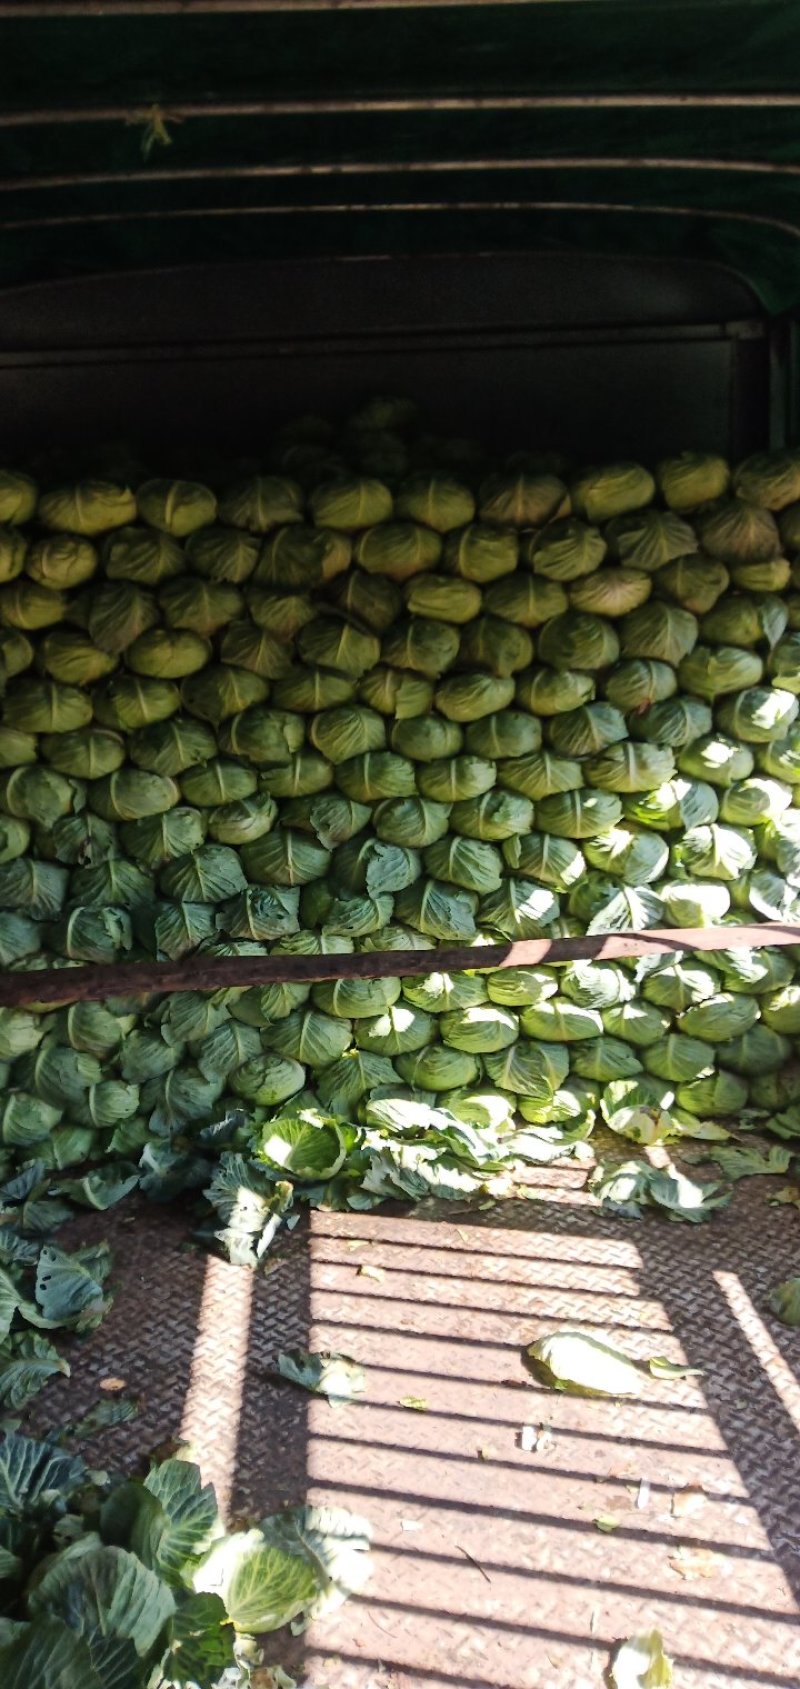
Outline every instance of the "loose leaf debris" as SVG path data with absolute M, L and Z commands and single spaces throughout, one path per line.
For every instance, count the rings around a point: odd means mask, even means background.
M 350 1357 L 331 1351 L 312 1352 L 298 1349 L 278 1354 L 277 1369 L 280 1376 L 313 1393 L 326 1396 L 332 1405 L 344 1405 L 362 1396 L 366 1390 L 366 1375 L 363 1367 Z
M 800 1327 L 800 1277 L 793 1277 L 774 1287 L 768 1294 L 767 1303 L 769 1310 L 784 1324 L 793 1328 Z
M 705 1505 L 707 1497 L 701 1485 L 688 1485 L 673 1494 L 671 1505 L 672 1516 L 679 1519 L 693 1515 L 701 1511 Z
M 564 1329 L 539 1339 L 527 1349 L 526 1354 L 533 1361 L 536 1374 L 551 1387 L 557 1390 L 587 1395 L 619 1396 L 635 1396 L 641 1393 L 648 1375 L 671 1379 L 692 1376 L 697 1369 L 675 1365 L 661 1357 L 654 1357 L 646 1363 L 639 1363 L 620 1350 L 583 1333 Z
M 613 1689 L 669 1689 L 673 1682 L 673 1662 L 665 1652 L 661 1634 L 654 1630 L 633 1636 L 618 1646 L 612 1658 L 609 1670 L 609 1683 Z
M 717 1553 L 704 1547 L 693 1545 L 681 1545 L 669 1558 L 668 1562 L 671 1568 L 686 1581 L 694 1581 L 716 1577 L 724 1567 L 724 1558 Z
M 632 1160 L 625 1163 L 601 1161 L 589 1179 L 589 1188 L 602 1202 L 603 1206 L 624 1217 L 640 1219 L 646 1206 L 663 1210 L 670 1219 L 699 1223 L 710 1218 L 713 1212 L 729 1203 L 732 1195 L 717 1183 L 699 1183 L 670 1163 L 664 1168 L 657 1168 L 644 1161 Z

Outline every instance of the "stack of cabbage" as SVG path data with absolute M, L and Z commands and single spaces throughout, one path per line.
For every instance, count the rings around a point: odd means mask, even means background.
M 42 491 L 24 473 L 0 473 L 0 962 L 5 968 L 66 967 L 146 956 L 186 961 L 187 991 L 159 999 L 72 1005 L 41 1013 L 36 1007 L 0 1012 L 0 1130 L 6 1166 L 34 1157 L 56 1167 L 105 1156 L 136 1159 L 149 1143 L 201 1128 L 232 1100 L 258 1115 L 309 1094 L 341 1117 L 380 1119 L 394 1097 L 440 1102 L 475 1125 L 524 1121 L 585 1134 L 598 1109 L 623 1132 L 643 1109 L 673 1109 L 677 1125 L 791 1103 L 800 1091 L 789 1062 L 800 1027 L 800 990 L 790 952 L 733 950 L 636 962 L 458 974 L 382 979 L 192 993 L 191 956 L 369 950 L 779 918 L 800 914 L 800 726 L 800 567 L 800 453 L 754 457 L 733 473 L 719 457 L 682 454 L 649 471 L 631 463 L 569 476 L 560 462 L 521 458 L 495 473 L 455 471 L 399 404 L 374 403 L 350 424 L 343 457 L 314 426 L 286 432 L 267 465 L 216 493 L 195 482 L 145 479 L 136 490 L 98 480 Z

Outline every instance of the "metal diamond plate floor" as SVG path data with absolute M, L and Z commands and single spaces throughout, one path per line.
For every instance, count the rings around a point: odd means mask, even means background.
M 36 1423 L 74 1415 L 98 1399 L 101 1380 L 118 1376 L 142 1402 L 141 1417 L 92 1445 L 94 1464 L 129 1464 L 177 1432 L 188 1438 L 233 1517 L 307 1499 L 350 1506 L 370 1519 L 375 1541 L 374 1572 L 366 1591 L 299 1641 L 276 1634 L 270 1653 L 312 1689 L 585 1689 L 601 1684 L 615 1640 L 657 1626 L 676 1661 L 676 1689 L 796 1689 L 800 1682 L 800 1332 L 787 1331 L 765 1312 L 765 1294 L 774 1282 L 800 1270 L 800 1211 L 768 1205 L 769 1180 L 739 1185 L 733 1208 L 697 1229 L 651 1217 L 637 1223 L 604 1216 L 581 1189 L 583 1173 L 547 1170 L 530 1199 L 437 1216 L 394 1212 L 358 1216 L 315 1213 L 289 1240 L 278 1267 L 263 1279 L 189 1249 L 181 1215 L 138 1207 L 83 1223 L 83 1234 L 108 1236 L 115 1250 L 115 1307 L 99 1331 L 72 1346 L 73 1378 L 43 1397 Z M 700 1379 L 648 1381 L 642 1401 L 621 1403 L 556 1395 L 537 1384 L 523 1364 L 523 1346 L 565 1323 L 605 1337 L 640 1357 L 658 1353 L 705 1368 Z M 282 1346 L 343 1349 L 368 1368 L 367 1400 L 339 1412 L 269 1378 L 269 1366 Z

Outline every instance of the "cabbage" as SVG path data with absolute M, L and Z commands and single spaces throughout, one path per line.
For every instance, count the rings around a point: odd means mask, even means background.
M 767 595 L 756 597 L 743 593 L 725 596 L 711 611 L 702 617 L 700 631 L 702 640 L 715 644 L 749 647 L 764 642 L 771 647 L 779 641 L 787 625 L 788 615 L 785 603 L 778 597 Z
M 560 979 L 561 989 L 564 995 L 581 1006 L 602 1009 L 620 1001 L 634 999 L 635 987 L 629 973 L 615 964 L 579 961 L 568 965 L 561 970 Z
M 56 680 L 81 686 L 89 685 L 112 671 L 116 665 L 116 658 L 96 645 L 81 631 L 59 627 L 44 637 L 39 647 L 39 662 L 41 667 Z
M 0 810 L 13 817 L 37 823 L 43 827 L 49 827 L 81 806 L 79 791 L 74 782 L 50 769 L 39 766 L 22 766 L 0 776 Z
M 216 917 L 216 927 L 231 937 L 261 941 L 278 939 L 300 930 L 299 914 L 300 892 L 298 887 L 249 887 L 224 902 Z
M 93 693 L 92 701 L 95 718 L 104 726 L 129 732 L 145 725 L 167 719 L 178 711 L 181 701 L 181 694 L 175 683 L 149 678 L 141 678 L 131 674 L 114 677 Z
M 301 627 L 314 618 L 315 612 L 310 597 L 300 592 L 282 592 L 250 585 L 245 595 L 247 610 L 254 623 L 277 640 L 292 641 Z M 233 616 L 243 613 L 244 605 L 240 610 L 232 612 Z
M 181 795 L 187 803 L 204 808 L 212 808 L 249 797 L 255 792 L 258 782 L 255 772 L 241 763 L 223 758 L 213 758 L 188 768 L 182 773 L 179 784 Z
M 535 628 L 568 610 L 570 601 L 562 586 L 554 581 L 534 575 L 517 572 L 491 584 L 483 595 L 483 604 L 487 613 L 526 628 Z
M 723 497 L 730 485 L 730 469 L 723 457 L 692 452 L 686 452 L 664 459 L 656 468 L 656 479 L 658 488 L 666 504 L 675 511 L 688 512 Z
M 412 847 L 423 847 L 444 836 L 448 829 L 449 805 L 413 797 L 389 799 L 376 805 L 373 811 L 373 821 L 377 837 L 389 843 Z
M 615 827 L 622 818 L 622 806 L 618 796 L 607 791 L 578 790 L 559 793 L 542 799 L 536 806 L 536 822 L 541 831 L 572 839 L 592 838 Z
M 135 673 L 169 679 L 178 679 L 195 673 L 207 664 L 211 656 L 211 646 L 209 641 L 188 630 L 153 629 L 139 636 L 126 651 L 126 662 Z
M 613 1037 L 602 1035 L 577 1046 L 571 1057 L 572 1072 L 584 1078 L 605 1083 L 634 1076 L 642 1071 L 642 1062 L 628 1043 Z
M 672 751 L 667 744 L 637 744 L 625 739 L 623 743 L 613 745 L 598 755 L 590 757 L 584 765 L 584 772 L 587 783 L 607 791 L 633 793 L 654 791 L 670 780 L 675 771 L 675 763 Z
M 552 581 L 565 582 L 572 581 L 593 573 L 601 564 L 606 554 L 607 546 L 600 530 L 576 518 L 566 518 L 549 523 L 540 533 L 532 536 L 525 555 L 535 575 L 541 575 Z
M 411 718 L 424 714 L 430 708 L 434 693 L 434 687 L 430 680 L 420 675 L 386 667 L 378 667 L 361 680 L 358 690 L 358 696 L 362 701 L 383 714 L 390 715 L 398 720 Z
M 695 521 L 702 548 L 710 557 L 732 564 L 767 561 L 780 555 L 780 535 L 774 518 L 768 510 L 735 498 L 721 500 L 700 511 L 696 516 Z
M 0 470 L 0 523 L 12 525 L 23 524 L 30 520 L 35 513 L 38 494 L 36 483 L 27 475 L 20 471 Z
M 68 876 L 66 868 L 50 862 L 37 862 L 28 857 L 19 856 L 0 866 L 0 908 L 4 911 L 22 910 L 34 921 L 49 919 L 61 912 L 67 896 Z
M 731 582 L 729 573 L 724 564 L 702 555 L 691 555 L 679 558 L 659 569 L 653 581 L 653 589 L 657 596 L 673 599 L 682 607 L 699 617 L 711 610 Z
M 449 720 L 459 722 L 476 722 L 487 716 L 494 718 L 497 712 L 504 712 L 514 698 L 515 684 L 511 678 L 474 671 L 469 671 L 446 679 L 437 687 L 434 698 L 437 709 Z
M 582 926 L 589 933 L 613 931 L 639 931 L 663 925 L 664 911 L 660 897 L 649 888 L 632 888 L 601 873 L 588 873 L 572 892 L 569 903 L 570 913 L 577 916 Z
M 480 1076 L 480 1062 L 468 1052 L 438 1043 L 433 1043 L 417 1051 L 400 1054 L 394 1059 L 397 1072 L 406 1083 L 422 1090 L 437 1092 L 473 1085 Z
M 502 855 L 508 867 L 521 873 L 524 877 L 541 882 L 557 891 L 567 891 L 584 875 L 586 864 L 584 854 L 571 839 L 544 834 L 524 832 L 507 838 L 502 847 Z
M 578 515 L 591 522 L 602 522 L 629 511 L 635 511 L 650 503 L 655 493 L 655 480 L 645 468 L 633 462 L 623 462 L 604 468 L 586 470 L 571 483 L 572 506 Z
M 6 696 L 3 703 L 3 724 L 13 729 L 34 733 L 57 734 L 75 731 L 87 726 L 92 718 L 92 705 L 87 695 L 77 687 L 46 680 L 20 679 Z
M 381 648 L 384 660 L 391 666 L 415 671 L 431 680 L 437 680 L 453 663 L 459 654 L 460 642 L 458 631 L 446 623 L 428 618 L 416 617 L 399 624 L 386 635 Z
M 229 1076 L 229 1083 L 235 1094 L 247 1101 L 262 1106 L 275 1106 L 286 1101 L 300 1090 L 305 1082 L 305 1068 L 297 1061 L 289 1057 L 276 1055 L 263 1055 L 247 1061 Z
M 259 545 L 256 539 L 234 528 L 211 526 L 200 529 L 189 537 L 184 554 L 196 573 L 211 580 L 241 583 L 252 574 L 259 556 Z
M 88 790 L 88 802 L 91 809 L 105 821 L 135 821 L 143 817 L 161 814 L 180 803 L 181 789 L 174 779 L 147 771 L 125 768 L 90 783 Z
M 321 618 L 304 624 L 297 637 L 298 651 L 306 663 L 336 670 L 357 680 L 377 663 L 381 651 L 380 642 L 374 633 L 363 631 L 345 620 Z
M 512 525 L 518 528 L 540 527 L 563 509 L 569 509 L 569 499 L 566 485 L 557 475 L 545 472 L 535 473 L 521 469 L 517 472 L 508 471 L 491 476 L 481 485 L 479 494 L 480 512 L 482 520 Z
M 606 618 L 570 610 L 564 615 L 555 617 L 542 628 L 538 638 L 538 656 L 542 663 L 548 664 L 557 670 L 595 670 L 610 667 L 619 656 L 619 641 L 612 625 Z
M 443 562 L 449 572 L 480 584 L 494 582 L 516 570 L 519 550 L 518 537 L 513 529 L 489 523 L 474 523 L 447 534 L 444 545 Z M 487 603 L 487 607 L 499 614 L 506 614 L 503 610 Z
M 390 579 L 379 575 L 372 575 L 363 569 L 353 567 L 338 577 L 333 595 L 337 607 L 345 616 L 366 625 L 379 634 L 386 632 L 402 612 L 404 601 L 400 587 Z
M 749 1030 L 759 1018 L 759 1005 L 755 999 L 743 993 L 721 992 L 707 999 L 703 1003 L 691 1006 L 679 1015 L 677 1024 L 681 1032 L 714 1043 L 722 1043 Z M 761 1014 L 768 1024 L 776 1025 L 777 1030 L 793 1030 L 779 1026 L 774 1021 L 770 1022 L 766 1010 L 766 1005 L 771 999 L 766 997 L 762 1006 Z
M 660 1011 L 656 1004 L 640 999 L 612 1005 L 602 1010 L 603 1025 L 606 1033 L 638 1048 L 643 1048 L 661 1038 L 670 1025 L 670 1017 Z
M 153 586 L 182 572 L 184 562 L 182 548 L 166 534 L 133 526 L 120 528 L 107 537 L 103 550 L 103 559 L 106 576 L 111 580 L 126 579 Z M 47 543 L 50 548 L 64 545 L 72 536 L 59 536 Z M 96 560 L 92 569 L 86 559 L 87 576 L 95 571 Z M 62 560 L 52 557 L 52 566 L 58 568 Z M 69 568 L 78 567 L 78 561 L 76 556 Z
M 99 480 L 86 480 L 73 487 L 61 488 L 41 495 L 36 512 L 39 522 L 47 528 L 66 531 L 73 534 L 93 536 L 124 525 L 136 517 L 137 501 L 130 489 Z
M 492 1083 L 504 1090 L 538 1100 L 543 1103 L 551 1102 L 554 1094 L 566 1079 L 569 1071 L 569 1053 L 557 1043 L 548 1043 L 523 1038 L 501 1051 L 485 1055 L 482 1062 Z
M 793 632 L 783 636 L 770 652 L 767 665 L 768 672 L 773 681 L 784 690 L 800 694 L 800 633 Z
M 723 731 L 748 743 L 763 743 L 772 739 L 783 737 L 798 715 L 800 704 L 793 693 L 774 687 L 770 688 L 750 687 L 723 701 L 717 709 L 717 722 Z
M 659 894 L 664 908 L 667 924 L 682 928 L 712 926 L 722 921 L 730 909 L 731 895 L 725 884 L 676 880 L 663 882 L 659 885 Z
M 529 666 L 533 657 L 533 643 L 526 630 L 496 616 L 482 615 L 472 620 L 463 630 L 459 646 L 459 662 L 489 669 L 491 675 L 506 678 Z M 502 702 L 492 706 L 497 708 L 510 701 L 511 693 Z
M 236 555 L 242 559 L 258 556 L 258 565 L 253 577 L 259 586 L 274 586 L 310 591 L 348 568 L 351 547 L 345 534 L 334 534 L 329 528 L 293 526 L 272 531 L 259 551 L 252 542 L 236 534 Z M 205 569 L 200 572 L 214 579 L 246 579 L 250 571 L 243 560 L 235 570 Z M 204 533 L 198 541 L 203 546 L 208 558 L 209 542 Z
M 723 794 L 720 806 L 720 815 L 722 820 L 733 825 L 750 826 L 777 819 L 792 802 L 791 787 L 763 776 L 756 776 L 732 784 Z
M 355 1037 L 358 1047 L 372 1053 L 391 1057 L 420 1050 L 434 1040 L 437 1023 L 433 1015 L 402 1001 L 398 1001 L 373 1018 L 358 1021 L 355 1030 Z M 348 1045 L 350 1036 L 348 1028 L 344 1035 Z
M 434 568 L 441 558 L 442 544 L 440 536 L 429 528 L 410 521 L 403 521 L 369 529 L 357 539 L 354 556 L 361 567 L 368 575 L 377 575 L 399 583 L 407 582 L 421 572 Z
M 590 703 L 579 708 L 556 716 L 550 722 L 548 731 L 550 741 L 557 751 L 567 756 L 581 757 L 590 756 L 627 737 L 627 728 L 625 718 L 619 710 L 607 703 Z
M 224 523 L 258 534 L 266 533 L 275 527 L 302 521 L 303 495 L 300 486 L 288 478 L 268 475 L 255 475 L 234 485 L 220 501 L 219 514 Z
M 473 721 L 466 727 L 465 742 L 467 752 L 492 759 L 519 756 L 539 749 L 542 742 L 541 724 L 525 712 L 509 709 L 504 709 Z
M 439 1030 L 443 1043 L 451 1048 L 478 1055 L 500 1051 L 516 1041 L 519 1030 L 519 1020 L 517 1014 L 491 1003 L 445 1013 L 439 1019 Z
M 142 633 L 158 622 L 158 606 L 152 596 L 133 583 L 122 582 L 96 586 L 86 604 L 85 627 L 93 643 L 114 656 L 119 655 Z
M 658 880 L 663 876 L 669 861 L 669 849 L 665 842 L 655 834 L 629 825 L 621 825 L 585 842 L 584 851 L 586 860 L 593 868 L 622 880 L 629 886 L 641 886 Z
M 503 858 L 494 845 L 455 835 L 451 835 L 428 847 L 424 854 L 425 871 L 432 877 L 481 894 L 499 889 L 502 880 Z
M 620 628 L 621 640 L 620 647 L 623 657 L 650 658 L 678 667 L 681 661 L 695 647 L 700 629 L 697 619 L 689 611 L 661 601 L 653 600 L 624 617 Z
M 404 591 L 405 606 L 408 613 L 456 624 L 466 623 L 479 614 L 482 603 L 482 595 L 479 587 L 468 581 L 450 576 L 427 573 L 412 578 L 406 585 Z
M 644 659 L 632 659 L 617 664 L 603 680 L 603 690 L 607 699 L 624 712 L 635 712 L 672 697 L 677 689 L 677 679 L 674 668 L 670 664 Z
M 452 1010 L 485 1002 L 489 999 L 486 984 L 482 978 L 466 973 L 449 974 L 435 972 L 428 975 L 404 980 L 402 992 L 403 998 L 414 1006 L 436 1015 Z
M 619 517 L 609 523 L 606 532 L 606 537 L 614 556 L 620 559 L 623 564 L 651 575 L 674 560 L 693 554 L 698 550 L 697 538 L 692 527 L 673 512 L 650 509 Z
M 154 479 L 139 487 L 134 508 L 122 520 L 129 521 L 137 508 L 141 518 L 152 527 L 179 538 L 184 537 L 214 521 L 217 510 L 216 496 L 208 488 L 194 482 L 160 480 Z M 75 527 L 71 522 L 64 526 Z
M 266 834 L 257 840 L 242 847 L 241 858 L 247 878 L 259 885 L 296 886 L 306 884 L 325 875 L 330 859 L 328 851 L 304 833 L 288 830 Z
M 630 724 L 630 731 L 636 739 L 649 740 L 658 745 L 679 749 L 710 733 L 713 725 L 712 711 L 709 706 L 691 697 L 681 697 L 670 699 L 650 706 L 632 718 Z
M 437 759 L 418 768 L 416 783 L 422 796 L 440 803 L 451 803 L 477 797 L 491 789 L 495 782 L 496 765 L 489 759 L 466 755 L 460 755 L 447 759 Z M 414 786 L 413 764 L 408 764 L 412 771 L 410 781 L 405 790 L 412 791 Z
M 720 988 L 719 974 L 711 967 L 699 962 L 659 958 L 651 973 L 647 974 L 641 985 L 642 996 L 658 1006 L 678 1011 L 688 1008 L 691 1004 L 701 1002 L 713 996 Z
M 421 523 L 443 535 L 472 522 L 476 512 L 475 500 L 470 490 L 460 482 L 448 476 L 418 474 L 403 482 L 398 491 L 395 502 L 395 515 Z
M 691 876 L 704 877 L 726 881 L 735 881 L 755 865 L 757 854 L 753 834 L 719 823 L 690 827 L 678 843 L 672 847 L 671 855 L 674 866 Z
M 800 498 L 800 455 L 795 451 L 780 450 L 760 453 L 750 457 L 740 464 L 735 471 L 733 481 L 734 490 L 738 497 L 753 505 L 760 506 L 772 511 L 780 511 Z
M 457 942 L 470 940 L 476 933 L 474 899 L 471 895 L 443 881 L 421 879 L 399 892 L 395 900 L 395 914 L 398 919 L 418 931 L 439 940 Z
M 678 1032 L 669 1034 L 644 1049 L 642 1059 L 645 1067 L 649 1073 L 661 1079 L 676 1083 L 684 1083 L 704 1075 L 713 1068 L 715 1057 L 714 1046 L 703 1040 Z
M 495 789 L 475 797 L 455 802 L 449 812 L 449 821 L 453 831 L 471 838 L 493 840 L 505 840 L 515 835 L 528 833 L 533 824 L 533 805 L 529 799 L 518 794 Z M 442 832 L 447 830 L 447 815 L 445 815 Z
M 576 759 L 558 756 L 548 750 L 541 750 L 522 757 L 504 759 L 498 766 L 497 780 L 500 786 L 535 800 L 557 793 L 578 789 L 584 784 L 582 766 Z
M 515 697 L 518 704 L 535 715 L 545 717 L 572 710 L 593 699 L 595 692 L 595 682 L 590 674 L 573 671 L 550 669 L 540 667 L 533 671 L 527 671 L 518 677 L 515 686 Z
M 759 1022 L 747 1031 L 726 1042 L 724 1053 L 725 1066 L 735 1073 L 744 1075 L 763 1074 L 778 1070 L 787 1062 L 793 1048 L 788 1038 L 780 1032 L 765 1024 Z
M 791 569 L 788 561 L 782 558 L 777 558 L 766 562 L 730 565 L 731 580 L 736 587 L 754 594 L 779 594 L 788 586 L 791 576 Z
M 714 1119 L 718 1116 L 739 1115 L 748 1102 L 748 1087 L 738 1075 L 719 1069 L 713 1075 L 676 1086 L 676 1102 L 680 1108 L 702 1119 Z
M 710 700 L 756 685 L 763 676 L 764 666 L 760 657 L 753 651 L 739 647 L 722 645 L 712 647 L 699 645 L 679 664 L 679 680 L 688 692 Z
M 625 804 L 625 817 L 645 827 L 652 827 L 661 831 L 670 831 L 684 827 L 692 827 L 715 821 L 720 810 L 714 787 L 703 782 L 677 776 L 655 789 L 627 797 Z
M 304 744 L 304 724 L 301 716 L 290 711 L 271 708 L 266 705 L 253 705 L 222 724 L 218 737 L 219 749 L 235 758 L 242 758 L 259 765 L 266 765 L 270 772 L 277 766 L 284 765 L 289 766 Z
M 514 940 L 537 937 L 557 919 L 559 914 L 559 902 L 550 888 L 540 886 L 531 880 L 506 878 L 497 891 L 485 895 L 481 900 L 479 912 L 482 925 L 495 930 L 503 937 Z
M 98 553 L 91 541 L 74 534 L 58 533 L 35 541 L 25 555 L 25 546 L 17 548 L 8 540 L 0 547 L 0 575 L 5 579 L 10 579 L 20 572 L 24 562 L 26 573 L 40 585 L 57 590 L 71 589 L 85 583 L 96 573 L 99 563 Z M 115 578 L 113 570 L 107 561 L 106 572 L 110 578 Z
M 709 734 L 682 748 L 678 758 L 678 766 L 681 773 L 699 781 L 707 781 L 725 788 L 749 777 L 754 766 L 754 756 L 748 746 L 740 744 L 722 734 Z
M 570 603 L 573 609 L 612 617 L 623 615 L 641 605 L 651 596 L 652 584 L 646 573 L 623 567 L 618 568 L 608 567 L 577 583 L 570 590 Z
M 21 578 L 0 587 L 0 621 L 11 627 L 32 631 L 63 621 L 67 610 L 67 602 L 63 592 L 52 590 L 31 579 Z
M 554 970 L 543 968 L 522 968 L 513 966 L 500 968 L 487 977 L 485 988 L 492 1002 L 514 1007 L 525 1007 L 555 995 L 558 989 L 558 978 Z
M 192 630 L 203 637 L 211 637 L 229 622 L 240 617 L 243 612 L 243 598 L 237 587 L 233 584 L 202 579 L 192 575 L 182 575 L 171 580 L 161 588 L 158 597 L 164 619 L 169 627 Z M 259 619 L 251 608 L 255 620 Z

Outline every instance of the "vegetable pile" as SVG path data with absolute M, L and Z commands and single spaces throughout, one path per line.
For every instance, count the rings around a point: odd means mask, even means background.
M 800 914 L 800 725 L 800 452 L 755 456 L 732 471 L 719 456 L 680 454 L 651 472 L 633 462 L 572 474 L 560 460 L 522 456 L 492 470 L 466 445 L 428 439 L 403 401 L 377 400 L 350 421 L 337 448 L 326 425 L 306 421 L 278 437 L 264 466 L 221 477 L 218 492 L 199 482 L 147 478 L 52 485 L 16 471 L 0 472 L 0 966 L 64 968 L 64 1003 L 0 1011 L 0 1168 L 6 1201 L 38 1201 L 37 1178 L 92 1166 L 61 1184 L 64 1194 L 102 1206 L 143 1178 L 168 1191 L 193 1181 L 192 1144 L 237 1108 L 261 1137 L 273 1114 L 309 1110 L 380 1133 L 406 1112 L 492 1133 L 483 1159 L 495 1162 L 522 1125 L 563 1146 L 587 1136 L 597 1116 L 635 1142 L 708 1134 L 750 1106 L 798 1131 L 800 991 L 796 952 L 778 948 L 481 972 L 480 945 L 519 938 L 789 919 Z M 69 968 L 143 956 L 185 961 L 189 987 L 192 955 L 279 954 L 430 949 L 432 971 L 419 977 L 292 984 L 82 1004 L 69 1001 Z M 476 968 L 451 977 L 436 970 L 436 946 L 451 941 L 475 945 Z
M 12 1689 L 28 1684 L 55 1689 L 243 1689 L 264 1679 L 254 1635 L 277 1629 L 290 1621 L 297 1632 L 360 1588 L 369 1574 L 369 1529 L 364 1520 L 341 1509 L 298 1506 L 269 1517 L 249 1529 L 226 1533 L 211 1485 L 203 1486 L 198 1468 L 181 1457 L 155 1463 L 145 1479 L 120 1480 L 89 1470 L 82 1459 L 53 1444 L 11 1435 L 0 1448 L 0 1574 L 3 1590 L 0 1624 L 0 1679 Z

